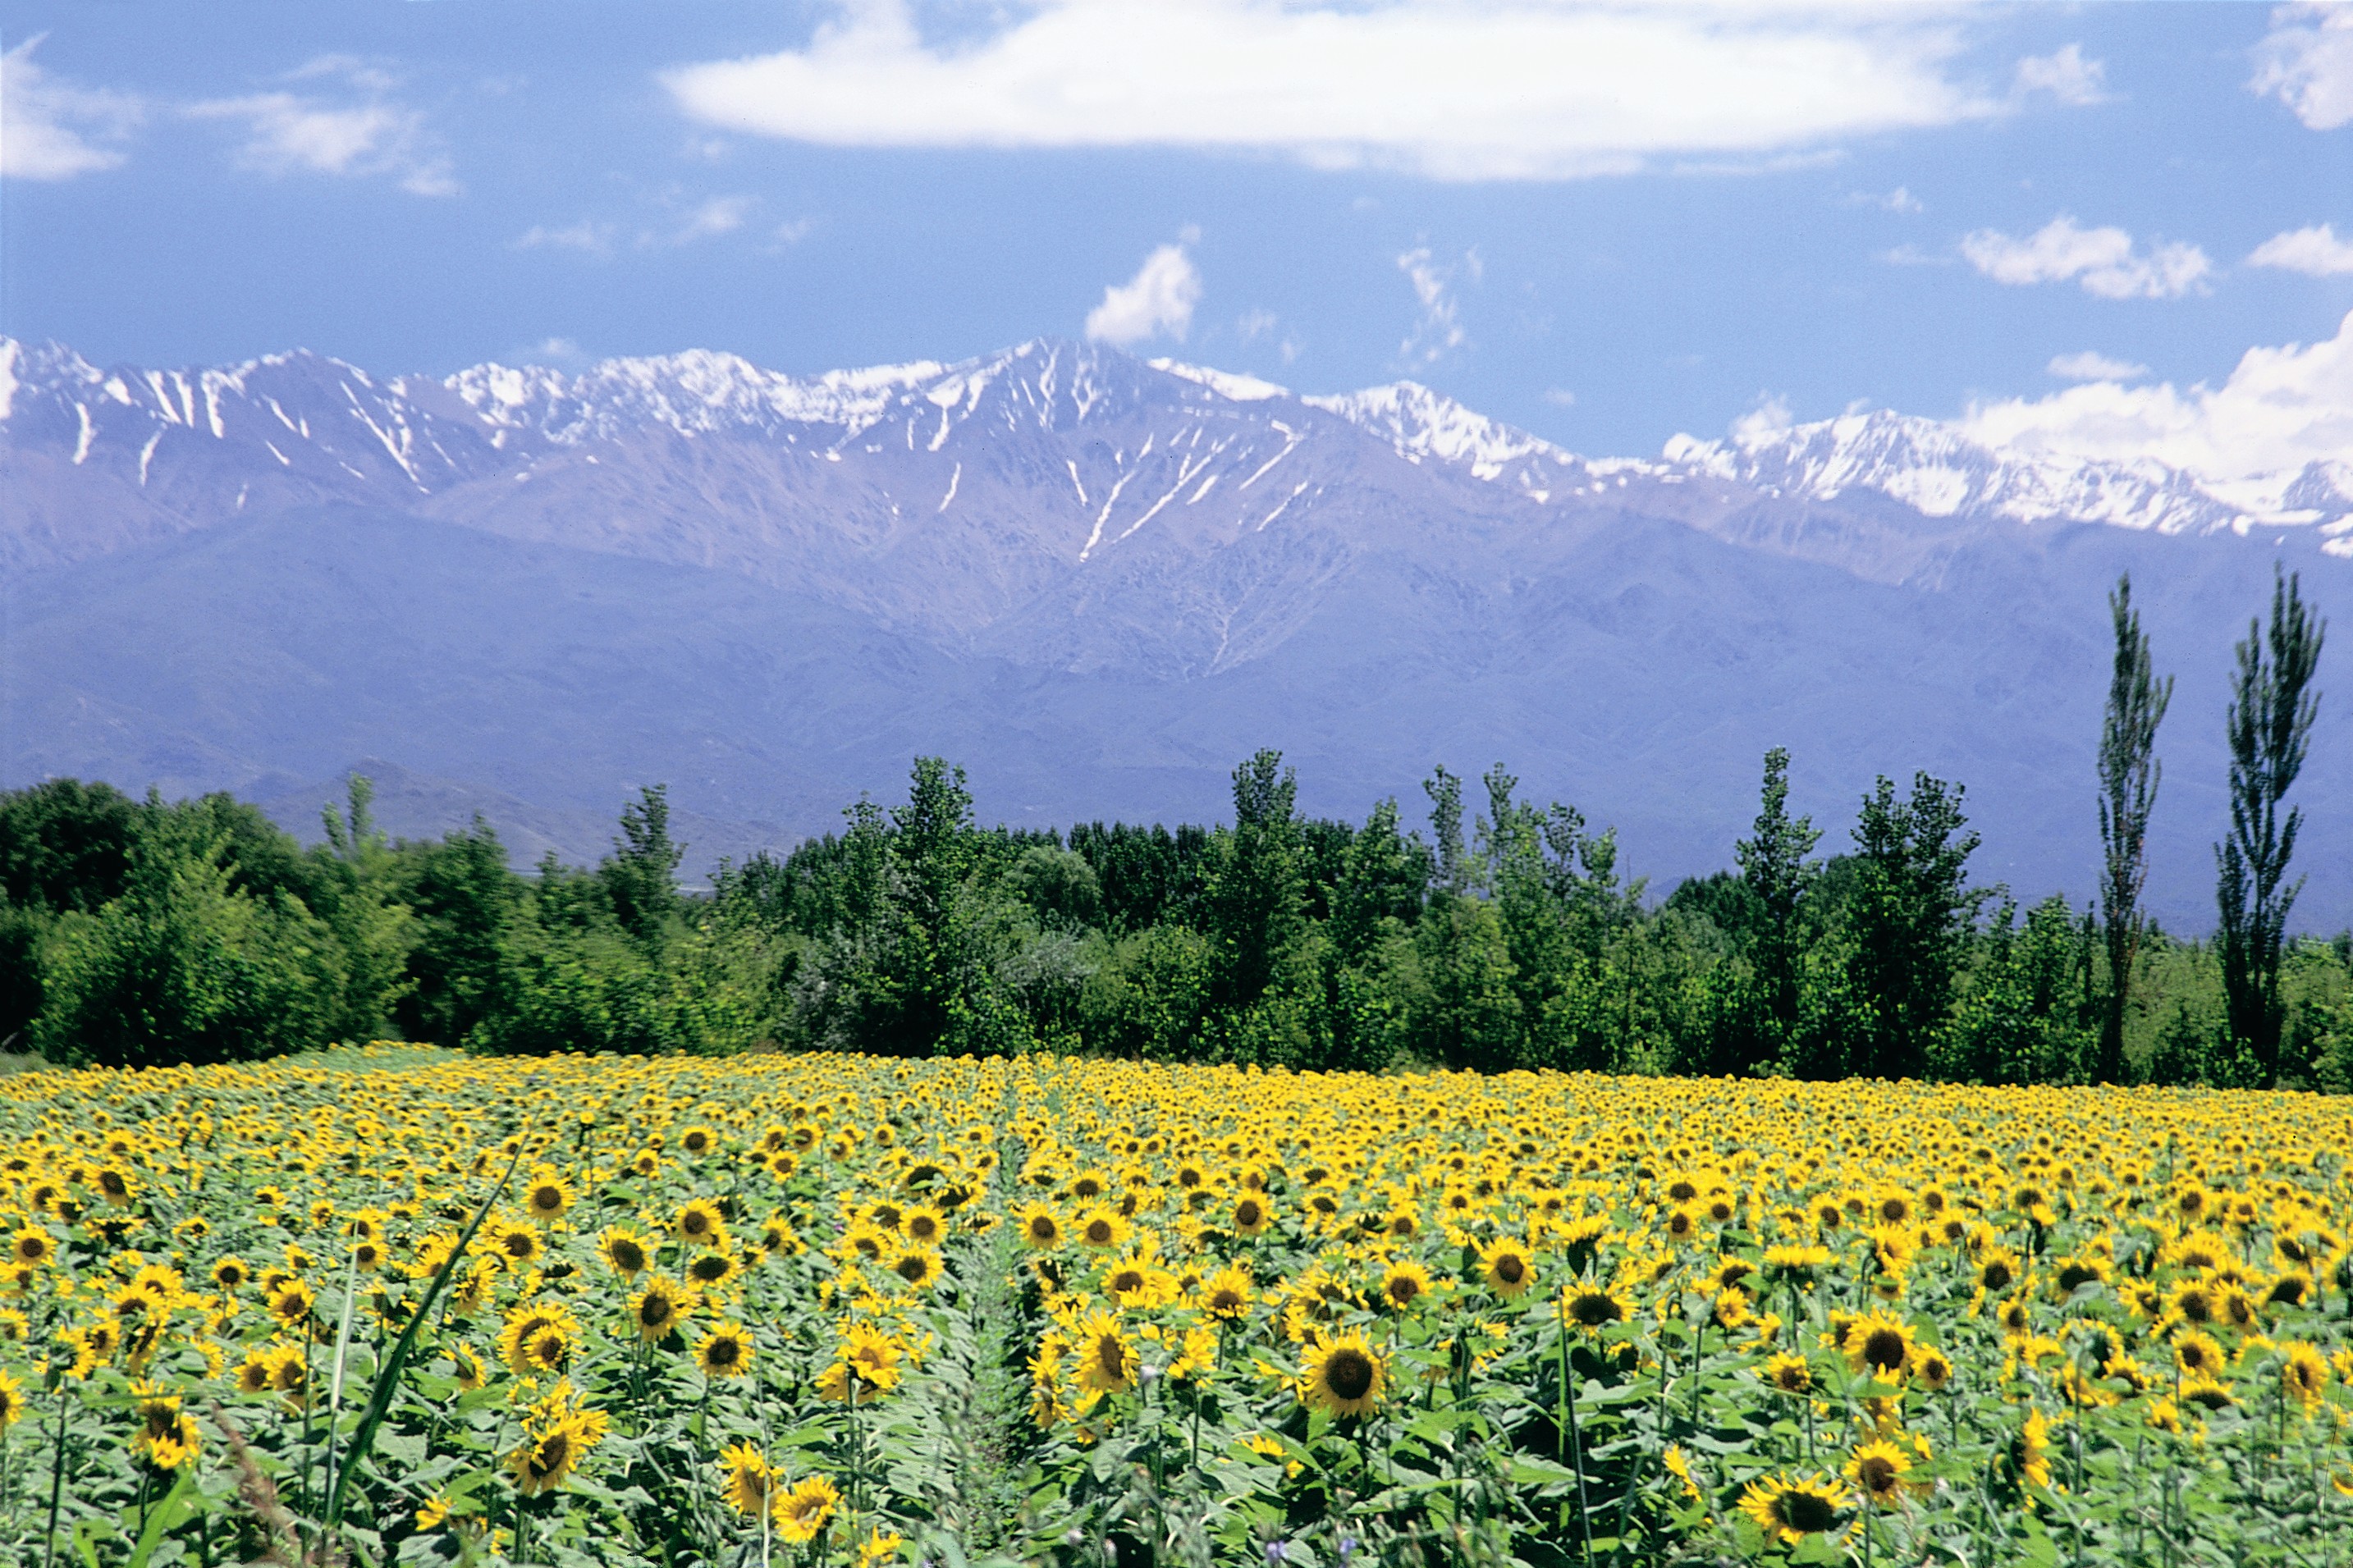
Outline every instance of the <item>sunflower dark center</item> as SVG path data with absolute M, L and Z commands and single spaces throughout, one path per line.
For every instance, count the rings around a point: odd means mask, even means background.
M 911 1282 L 918 1282 L 928 1277 L 931 1268 L 928 1260 L 923 1254 L 910 1253 L 900 1259 L 895 1267 L 895 1272 L 903 1279 Z
M 1574 1297 L 1569 1305 L 1569 1315 L 1582 1326 L 1590 1328 L 1619 1320 L 1622 1314 L 1618 1302 L 1604 1292 L 1588 1291 Z
M 1419 1281 L 1410 1276 L 1398 1276 L 1388 1283 L 1388 1293 L 1392 1300 L 1401 1303 L 1409 1302 L 1421 1294 L 1421 1287 Z
M 1145 1277 L 1139 1269 L 1122 1269 L 1112 1278 L 1111 1288 L 1114 1292 L 1128 1292 L 1141 1289 L 1145 1283 Z
M 1900 1367 L 1906 1358 L 1908 1348 L 1903 1333 L 1892 1329 L 1881 1329 L 1873 1331 L 1866 1338 L 1863 1347 L 1863 1356 L 1867 1363 L 1878 1370 L 1888 1371 Z
M 1349 1346 L 1335 1351 L 1324 1364 L 1324 1382 L 1339 1400 L 1353 1402 L 1365 1398 L 1371 1392 L 1376 1370 L 1370 1356 Z
M 1495 1261 L 1494 1269 L 1497 1279 L 1506 1284 L 1515 1285 L 1525 1279 L 1526 1270 L 1525 1261 L 1515 1254 L 1505 1254 Z
M 1829 1498 L 1810 1491 L 1794 1490 L 1783 1494 L 1780 1500 L 1782 1520 L 1788 1527 L 1801 1533 L 1822 1532 L 1832 1529 L 1838 1521 L 1838 1512 Z

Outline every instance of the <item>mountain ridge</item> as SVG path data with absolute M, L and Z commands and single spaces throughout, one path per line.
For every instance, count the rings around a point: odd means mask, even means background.
M 968 765 L 986 810 L 1032 826 L 1103 816 L 1214 818 L 1234 760 L 1269 743 L 1293 758 L 1310 809 L 1354 817 L 1444 763 L 1467 773 L 1504 757 L 1527 783 L 1623 828 L 1629 864 L 1664 878 L 1722 867 L 1753 812 L 1757 755 L 1789 745 L 1799 806 L 1834 826 L 1877 773 L 1960 778 L 1987 837 L 1983 873 L 2031 888 L 2090 888 L 2089 754 L 2105 677 L 2105 589 L 2127 569 L 2182 693 L 2168 739 L 2168 809 L 2179 813 L 2150 884 L 2166 920 L 2197 919 L 2223 816 L 2219 723 L 2229 647 L 2285 562 L 2344 626 L 2353 607 L 2353 513 L 2321 473 L 2298 520 L 2263 523 L 2174 470 L 2056 469 L 1969 444 L 1957 426 L 1886 414 L 1673 442 L 1657 458 L 1585 458 L 1415 384 L 1303 396 L 1258 378 L 1044 338 L 979 358 L 793 377 L 715 352 L 610 361 L 580 372 L 484 364 L 448 377 L 384 376 L 314 353 L 188 372 L 97 367 L 62 347 L 0 342 L 1 785 L 66 772 L 142 788 L 247 790 L 308 821 L 313 795 L 363 758 L 404 770 L 416 824 L 489 801 L 529 844 L 590 859 L 628 790 L 665 780 L 711 853 L 738 854 L 835 826 L 844 802 L 896 790 L 911 754 L 944 752 Z M 2353 918 L 2353 795 L 2309 788 L 2310 919 Z M 2329 702 L 2306 779 L 2353 776 L 2353 729 Z
M 1656 458 L 1581 456 L 1409 380 L 1338 395 L 1298 395 L 1259 378 L 1044 337 L 953 364 L 925 360 L 796 377 L 715 350 L 607 359 L 579 372 L 486 362 L 445 377 L 377 376 L 346 362 L 301 350 L 204 369 L 100 368 L 61 345 L 0 338 L 0 430 L 16 461 L 29 444 L 72 447 L 69 464 L 129 477 L 142 493 L 160 476 L 152 505 L 195 520 L 201 511 L 171 471 L 150 473 L 164 441 L 191 435 L 267 451 L 281 471 L 270 490 L 303 500 L 378 500 L 405 485 L 426 498 L 501 476 L 526 483 L 537 463 L 662 429 L 683 438 L 756 434 L 838 463 L 849 445 L 890 424 L 911 449 L 938 454 L 997 387 L 992 416 L 1029 416 L 1050 431 L 1104 422 L 1134 397 L 1139 376 L 1171 376 L 1206 404 L 1266 411 L 1263 423 L 1298 438 L 1275 408 L 1328 416 L 1386 444 L 1401 459 L 1448 468 L 1543 506 L 1572 493 L 1717 480 L 1779 499 L 1831 502 L 1855 489 L 1874 491 L 1926 517 L 2000 517 L 2021 522 L 2094 521 L 2167 533 L 2310 525 L 2327 553 L 2353 559 L 2353 460 L 2308 463 L 2263 499 L 2150 459 L 2132 463 L 1996 452 L 1949 422 L 1882 410 L 1800 424 L 1746 421 L 1728 437 L 1671 437 Z M 1076 552 L 1082 562 L 1150 521 L 1104 505 Z M 288 413 L 309 394 L 351 422 L 311 430 L 307 412 Z M 0 542 L 26 568 L 45 558 L 19 527 Z M 1072 459 L 1071 489 L 1082 506 L 1090 491 Z M 68 559 L 74 545 L 51 538 L 47 558 Z M 1098 492 L 1134 475 L 1099 475 Z M 249 477 L 231 511 L 254 499 Z

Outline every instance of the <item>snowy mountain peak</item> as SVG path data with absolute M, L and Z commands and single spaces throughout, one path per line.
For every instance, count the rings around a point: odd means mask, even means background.
M 1505 482 L 1540 503 L 1565 489 L 1581 487 L 1602 470 L 1658 472 L 1657 466 L 1625 459 L 1597 465 L 1527 432 L 1482 415 L 1416 381 L 1404 380 L 1352 393 L 1301 399 L 1386 440 L 1398 455 L 1419 465 L 1426 460 L 1462 468 L 1482 480 Z
M 1953 424 L 1882 410 L 1797 425 L 1754 418 L 1741 422 L 1727 438 L 1708 441 L 1680 434 L 1666 444 L 1662 455 L 1669 463 L 1779 496 L 1829 501 L 1852 490 L 1876 491 L 1930 517 L 1995 516 L 2029 523 L 2060 520 L 2094 522 L 2168 533 L 2246 527 L 2253 523 L 2337 523 L 2353 512 L 2353 486 L 2319 464 L 2296 490 L 2302 506 L 2264 505 L 2260 493 L 2240 494 L 2152 459 L 2122 463 L 1987 446 Z M 2334 552 L 2353 554 L 2353 542 L 2331 537 Z

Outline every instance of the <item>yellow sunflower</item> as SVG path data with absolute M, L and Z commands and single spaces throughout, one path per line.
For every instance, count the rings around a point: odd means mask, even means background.
M 1531 1287 L 1536 1278 L 1536 1268 L 1532 1254 L 1522 1242 L 1504 1237 L 1480 1250 L 1480 1266 L 1482 1277 L 1488 1288 L 1505 1299 L 1516 1299 Z
M 747 1331 L 740 1323 L 722 1322 L 710 1329 L 697 1344 L 695 1355 L 698 1367 L 706 1378 L 716 1379 L 731 1378 L 747 1374 L 754 1355 L 754 1348 Z
M 1112 1393 L 1133 1387 L 1139 1364 L 1136 1350 L 1115 1315 L 1098 1310 L 1081 1320 L 1073 1329 L 1073 1349 L 1080 1386 L 1095 1393 Z
M 787 1543 L 802 1544 L 817 1538 L 828 1526 L 839 1503 L 839 1493 L 828 1478 L 816 1474 L 777 1496 L 775 1507 L 779 1536 Z
M 638 1337 L 649 1343 L 659 1342 L 677 1331 L 683 1319 L 691 1311 L 694 1302 L 693 1293 L 676 1282 L 656 1276 L 630 1301 L 629 1317 Z
M 718 1462 L 724 1479 L 724 1492 L 732 1507 L 747 1517 L 755 1518 L 770 1507 L 776 1496 L 775 1476 L 765 1456 L 750 1443 L 739 1442 L 724 1447 Z
M 1300 1377 L 1299 1395 L 1303 1403 L 1337 1416 L 1362 1416 L 1376 1411 L 1384 1396 L 1388 1377 L 1385 1363 L 1361 1333 L 1352 1331 L 1320 1343 L 1310 1352 Z
M 1841 1527 L 1853 1497 L 1840 1482 L 1830 1477 L 1792 1477 L 1786 1475 L 1752 1482 L 1745 1490 L 1737 1506 L 1764 1534 L 1768 1544 L 1799 1545 L 1809 1535 L 1826 1534 Z

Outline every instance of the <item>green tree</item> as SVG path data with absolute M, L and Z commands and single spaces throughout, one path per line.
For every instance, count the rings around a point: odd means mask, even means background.
M 1979 844 L 1979 835 L 1966 829 L 1962 787 L 1919 773 L 1908 799 L 1897 799 L 1893 783 L 1883 774 L 1863 802 L 1856 828 L 1855 884 L 1845 913 L 1853 943 L 1847 964 L 1856 996 L 1869 1008 L 1862 1037 L 1852 1042 L 1845 1070 L 1891 1079 L 1925 1077 L 1950 1013 L 1957 972 L 1981 898 L 1964 889 L 1965 863 Z
M 1448 894 L 1460 895 L 1467 890 L 1467 869 L 1462 820 L 1461 781 L 1440 764 L 1422 785 L 1432 804 L 1431 817 L 1435 851 L 1435 888 Z
M 624 805 L 613 852 L 597 869 L 614 915 L 623 931 L 648 952 L 657 952 L 666 940 L 679 910 L 676 877 L 685 851 L 671 837 L 666 784 L 641 787 L 638 800 Z
M 1213 1004 L 1229 1019 L 1238 1019 L 1259 1002 L 1301 931 L 1305 884 L 1302 835 L 1295 812 L 1296 779 L 1276 751 L 1262 750 L 1234 769 L 1231 782 L 1236 822 L 1228 834 L 1204 899 L 1206 928 L 1215 956 Z
M 1200 1060 L 1208 1055 L 1213 961 L 1211 944 L 1207 937 L 1180 924 L 1155 925 L 1120 939 L 1109 958 L 1089 979 L 1082 1002 L 1087 1037 L 1097 1049 L 1124 1058 L 1156 1060 Z
M 2109 597 L 2115 643 L 2111 683 L 2105 710 L 2098 761 L 2100 796 L 2097 811 L 2105 860 L 2100 892 L 2107 978 L 2093 1076 L 2095 1081 L 2118 1084 L 2125 1080 L 2125 1030 L 2135 963 L 2147 924 L 2140 900 L 2147 875 L 2146 835 L 2162 771 L 2153 745 L 2173 690 L 2173 679 L 2156 679 L 2149 642 L 2131 601 L 2129 575 L 2122 575 Z
M 509 868 L 504 847 L 489 823 L 478 815 L 469 827 L 450 833 L 441 840 L 408 846 L 398 858 L 391 881 L 398 900 L 413 912 L 419 923 L 406 969 L 411 986 L 394 1009 L 403 1037 L 458 1047 L 507 999 L 508 960 L 516 925 L 532 918 L 523 905 L 524 887 Z
M 0 795 L 0 901 L 22 909 L 90 913 L 121 895 L 129 879 L 134 850 L 142 830 L 139 805 L 108 784 L 58 778 Z
M 1746 951 L 1754 989 L 1752 1037 L 1755 1058 L 1744 1067 L 1788 1058 L 1803 1016 L 1802 959 L 1808 937 L 1808 897 L 1820 871 L 1809 858 L 1821 837 L 1808 816 L 1792 817 L 1788 811 L 1788 752 L 1777 746 L 1765 754 L 1759 816 L 1755 819 L 1752 837 L 1735 845 L 1751 923 Z
M 180 1062 L 214 1063 L 253 1059 L 326 1044 L 343 983 L 333 934 L 289 892 L 258 895 L 234 886 L 225 841 L 191 842 L 178 834 L 158 833 L 137 847 L 122 894 L 90 914 L 74 912 L 61 919 L 45 954 L 45 1000 L 32 1037 L 42 1056 L 60 1064 L 135 1067 Z
M 1938 1076 L 1997 1084 L 2073 1082 L 2096 1070 L 2099 1028 L 2106 1000 L 2092 987 L 2093 957 L 2101 929 L 2087 917 L 2080 924 L 2063 896 L 2053 894 L 2028 911 L 2022 929 L 2017 923 L 2017 904 L 2006 893 L 1984 936 L 1975 971 L 1957 1005 Z
M 2279 1079 L 2284 1011 L 2279 984 L 2284 925 L 2303 882 L 2284 880 L 2302 820 L 2301 808 L 2280 809 L 2303 764 L 2320 696 L 2311 689 L 2322 647 L 2326 623 L 2301 600 L 2299 577 L 2276 571 L 2268 629 L 2251 622 L 2248 637 L 2237 645 L 2232 699 L 2229 706 L 2231 835 L 2216 847 L 2220 917 L 2219 946 L 2230 1031 L 2253 1058 L 2260 1081 L 2267 1087 Z
M 330 1029 L 334 1038 L 362 1042 L 392 1033 L 394 1010 L 415 984 L 406 973 L 408 956 L 416 940 L 417 921 L 409 910 L 385 896 L 394 878 L 394 855 L 372 818 L 373 781 L 356 773 L 348 781 L 345 808 L 341 812 L 331 803 L 322 809 L 328 842 L 313 883 L 313 910 L 333 933 L 342 950 L 342 984 Z

